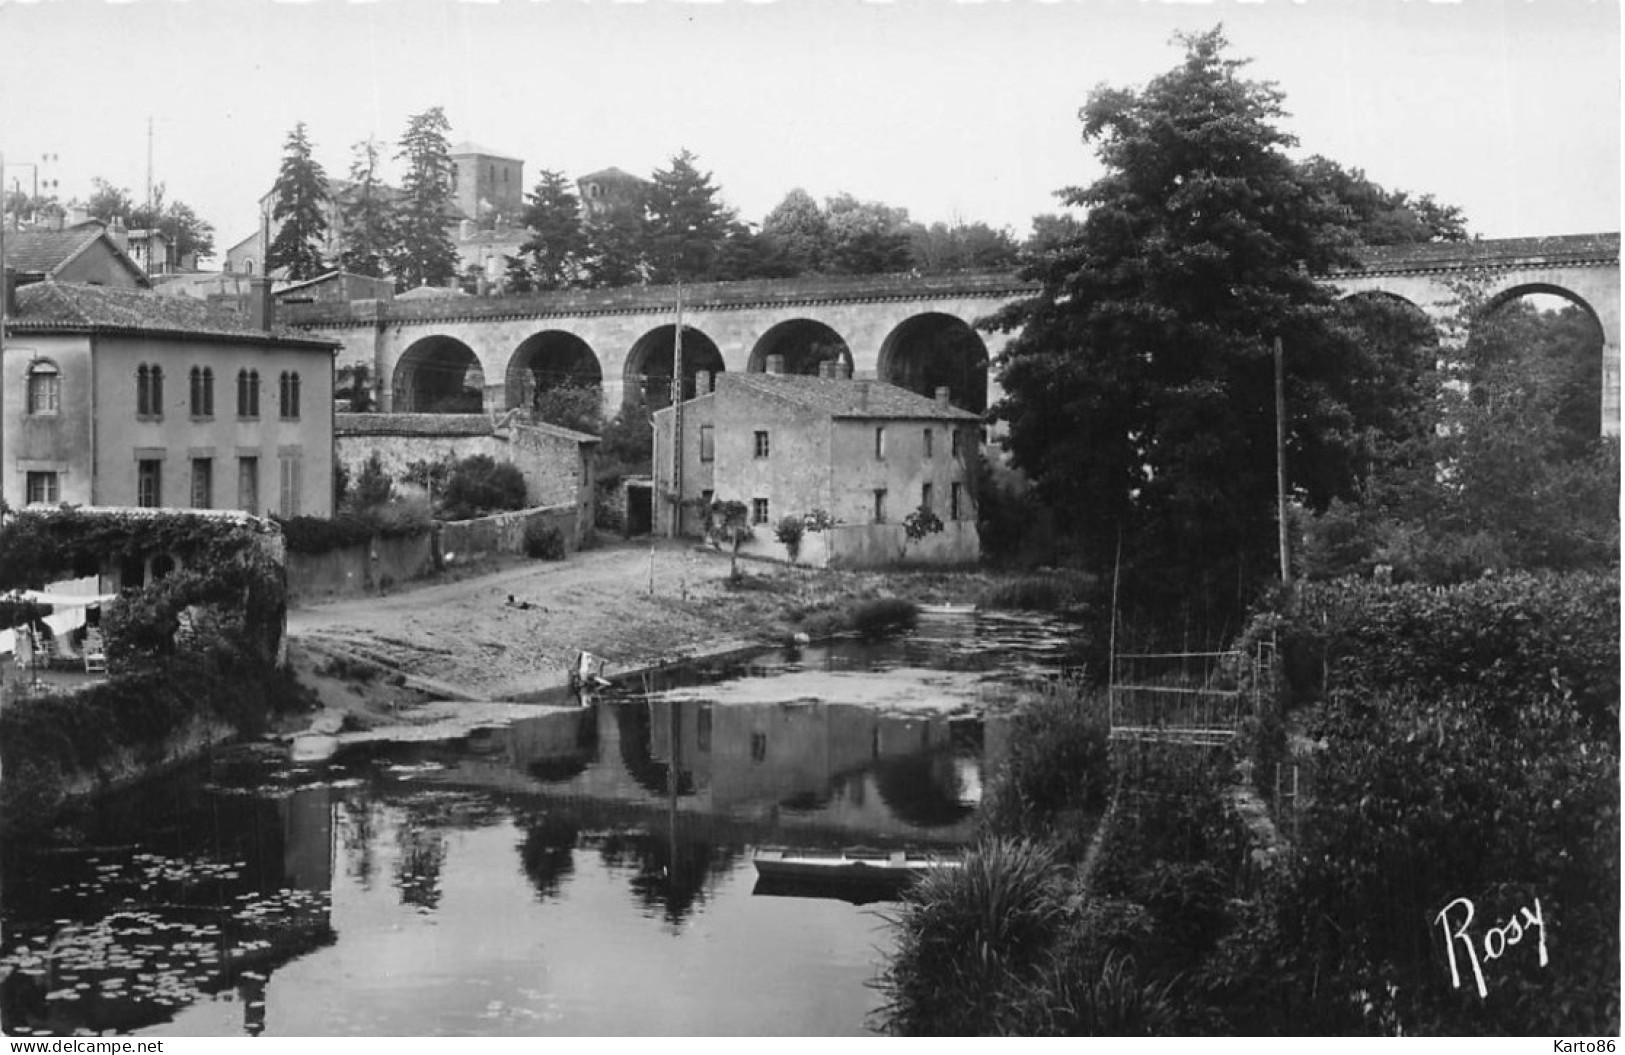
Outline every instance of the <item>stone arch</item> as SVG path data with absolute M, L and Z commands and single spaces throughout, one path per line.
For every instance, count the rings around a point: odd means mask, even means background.
M 815 320 L 800 318 L 783 321 L 773 326 L 758 339 L 748 359 L 747 371 L 754 373 L 765 372 L 768 356 L 783 355 L 783 372 L 787 374 L 817 375 L 821 363 L 829 361 L 842 362 L 850 369 L 852 365 L 852 355 L 846 341 L 831 327 Z
M 1468 339 L 1469 350 L 1482 327 L 1515 302 L 1530 296 L 1554 297 L 1578 310 L 1590 324 L 1586 339 L 1589 345 L 1579 359 L 1571 363 L 1565 377 L 1557 377 L 1556 384 L 1567 387 L 1568 395 L 1560 401 L 1557 415 L 1572 435 L 1610 433 L 1610 424 L 1606 356 L 1608 340 L 1607 329 L 1595 306 L 1584 296 L 1562 285 L 1542 282 L 1513 283 L 1488 297 L 1470 324 Z M 1546 383 L 1553 383 L 1553 375 L 1548 375 Z
M 535 393 L 566 385 L 587 387 L 601 393 L 603 380 L 602 371 L 597 355 L 584 339 L 568 331 L 546 330 L 531 335 L 516 348 L 507 365 L 504 388 L 505 408 L 529 406 Z
M 446 335 L 433 335 L 414 342 L 402 355 L 395 366 L 392 381 L 392 411 L 397 412 L 440 413 L 477 412 L 483 410 L 484 375 L 478 358 L 465 342 Z
M 979 414 L 986 410 L 987 402 L 989 356 L 984 342 L 971 326 L 957 316 L 934 312 L 914 316 L 902 322 L 883 341 L 878 359 L 877 373 L 880 379 L 931 398 L 938 387 L 948 387 L 953 405 Z
M 672 324 L 651 329 L 635 342 L 626 359 L 624 371 L 624 399 L 627 404 L 644 406 L 653 411 L 670 405 L 676 327 Z M 685 324 L 683 330 L 683 399 L 694 396 L 694 375 L 702 370 L 718 375 L 725 371 L 724 359 L 716 343 L 700 330 Z

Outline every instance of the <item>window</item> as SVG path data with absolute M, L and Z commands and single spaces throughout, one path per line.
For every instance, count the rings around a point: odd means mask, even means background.
M 924 450 L 924 455 L 927 459 L 933 457 L 934 434 L 932 428 L 925 428 L 923 432 Z
M 190 372 L 190 412 L 193 417 L 213 417 L 213 373 L 210 367 L 193 367 Z
M 873 493 L 873 523 L 886 523 L 886 503 L 887 493 L 886 489 L 876 489 Z
M 26 475 L 26 500 L 28 504 L 55 504 L 60 500 L 59 479 L 58 473 L 49 471 L 29 471 Z
M 949 519 L 956 521 L 962 518 L 963 486 L 961 482 L 953 482 L 951 486 Z
M 951 444 L 951 456 L 956 459 L 961 456 L 962 434 L 960 429 L 955 428 L 950 430 Z
M 212 458 L 194 458 L 191 463 L 191 504 L 193 508 L 205 509 L 212 508 Z
M 883 459 L 885 456 L 885 431 L 884 427 L 877 427 L 875 430 L 874 443 L 874 455 L 876 459 Z
M 237 388 L 237 415 L 242 418 L 259 418 L 259 376 L 257 370 L 243 370 L 238 373 Z
M 933 510 L 933 484 L 928 482 L 922 485 L 921 494 L 921 506 L 928 510 Z
M 300 378 L 298 372 L 284 372 L 279 377 L 279 414 L 282 419 L 299 419 Z
M 761 763 L 765 761 L 767 749 L 767 737 L 765 733 L 753 732 L 751 736 L 751 755 L 753 763 Z
M 34 363 L 29 367 L 27 378 L 27 411 L 30 415 L 57 414 L 60 409 L 60 374 L 58 368 L 49 361 L 41 360 Z
M 242 511 L 253 514 L 259 511 L 259 460 L 257 456 L 239 456 L 238 461 L 238 506 Z
M 699 430 L 700 447 L 699 458 L 701 462 L 709 462 L 714 461 L 714 427 L 709 425 L 702 425 Z
M 297 454 L 282 454 L 279 458 L 280 482 L 280 505 L 282 517 L 292 517 L 300 514 L 301 461 Z
M 696 716 L 696 731 L 697 747 L 700 752 L 710 752 L 712 748 L 713 717 L 711 704 L 701 704 L 698 708 Z
M 137 500 L 138 507 L 153 508 L 161 505 L 161 461 L 154 459 L 138 461 Z
M 770 449 L 769 434 L 767 431 L 756 431 L 754 434 L 754 456 L 759 459 L 768 457 Z
M 161 417 L 163 405 L 162 385 L 163 375 L 162 368 L 156 365 L 140 364 L 137 374 L 138 417 Z
M 753 498 L 752 503 L 752 524 L 759 525 L 767 525 L 769 518 L 769 503 L 767 498 Z

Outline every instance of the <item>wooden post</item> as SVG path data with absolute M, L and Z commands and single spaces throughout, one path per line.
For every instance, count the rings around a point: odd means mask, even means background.
M 1291 585 L 1291 575 L 1288 542 L 1285 453 L 1284 358 L 1281 339 L 1277 336 L 1274 340 L 1274 361 L 1278 510 L 1278 536 L 1281 580 L 1284 585 Z

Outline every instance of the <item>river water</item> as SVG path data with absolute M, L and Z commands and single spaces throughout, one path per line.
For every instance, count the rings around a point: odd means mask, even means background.
M 1023 683 L 1078 662 L 1076 629 L 1053 619 L 979 615 L 924 620 L 914 633 L 881 643 L 846 642 L 667 672 L 607 691 L 580 708 L 538 707 L 535 716 L 447 741 L 358 744 L 323 766 L 293 766 L 272 744 L 244 745 L 80 812 L 43 837 L 9 840 L 0 851 L 0 1027 L 13 1036 L 99 1033 L 224 1036 L 830 1035 L 863 1033 L 882 997 L 872 986 L 890 940 L 883 901 L 849 891 L 761 889 L 750 857 L 757 846 L 953 849 L 972 837 L 983 784 L 1002 756 L 1002 708 Z

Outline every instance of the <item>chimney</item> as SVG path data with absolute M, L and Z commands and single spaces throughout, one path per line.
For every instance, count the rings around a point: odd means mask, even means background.
M 708 394 L 712 389 L 712 379 L 711 372 L 707 371 L 697 371 L 694 376 L 695 396 L 696 397 Z
M 833 375 L 836 379 L 843 380 L 850 380 L 852 376 L 852 371 L 851 364 L 844 360 L 835 360 L 833 368 Z
M 780 375 L 784 373 L 784 357 L 781 353 L 767 356 L 766 363 L 766 370 L 767 374 Z
M 938 386 L 935 390 L 935 402 L 940 406 L 946 407 L 951 405 L 950 394 L 950 388 L 946 386 Z
M 248 312 L 250 327 L 256 330 L 268 331 L 272 328 L 274 317 L 274 299 L 272 295 L 272 286 L 270 280 L 261 276 L 250 279 Z
M 869 381 L 859 381 L 857 385 L 858 395 L 858 409 L 867 411 L 869 403 Z

